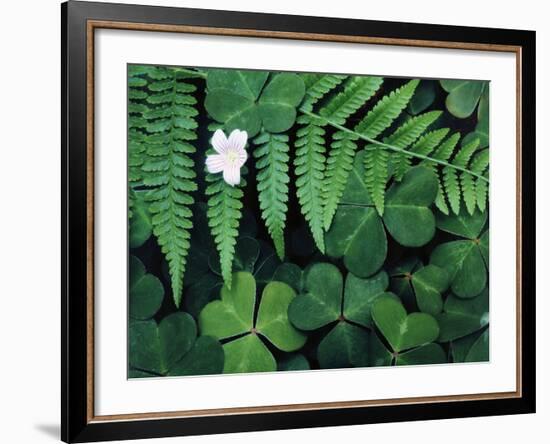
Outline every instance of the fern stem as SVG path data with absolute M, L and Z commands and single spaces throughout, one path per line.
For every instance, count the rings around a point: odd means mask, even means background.
M 319 119 L 329 125 L 339 130 L 350 134 L 369 143 L 397 152 L 405 154 L 409 156 L 439 164 L 448 167 L 467 173 L 479 179 L 488 183 L 489 179 L 466 168 L 461 167 L 442 160 L 437 159 L 432 157 L 404 149 L 382 142 L 359 133 L 319 115 L 300 107 L 301 112 L 313 118 Z

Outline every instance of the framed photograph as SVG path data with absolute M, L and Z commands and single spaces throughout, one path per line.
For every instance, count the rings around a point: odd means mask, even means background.
M 524 31 L 68 1 L 62 5 L 62 221 L 62 440 L 81 442 L 535 412 L 535 32 Z

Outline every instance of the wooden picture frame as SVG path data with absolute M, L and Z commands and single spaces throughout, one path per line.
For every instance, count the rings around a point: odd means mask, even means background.
M 535 412 L 535 76 L 535 32 L 526 31 L 266 14 L 69 1 L 62 5 L 62 353 L 62 439 L 66 442 L 80 442 L 298 428 L 526 413 Z M 129 415 L 95 416 L 94 408 L 94 31 L 104 28 L 145 32 L 152 31 L 297 40 L 306 40 L 429 48 L 469 49 L 478 51 L 514 53 L 517 61 L 517 129 L 517 235 L 516 239 L 517 301 L 517 390 L 512 392 L 387 399 L 382 401 L 349 401 L 152 413 L 140 412 Z

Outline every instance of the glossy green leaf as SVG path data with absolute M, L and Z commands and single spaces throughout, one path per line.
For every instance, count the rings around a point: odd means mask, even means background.
M 390 277 L 390 290 L 400 298 L 407 311 L 418 311 L 418 308 L 414 291 L 412 285 L 412 274 L 416 271 L 423 267 L 422 262 L 416 257 L 411 257 L 400 262 L 389 271 Z
M 452 354 L 452 358 L 453 362 L 465 362 L 467 354 L 472 346 L 483 332 L 481 329 L 473 333 L 454 340 L 450 342 L 450 350 Z
M 286 262 L 282 264 L 277 267 L 273 275 L 273 280 L 285 283 L 291 287 L 298 293 L 302 293 L 305 289 L 305 280 L 306 272 L 301 269 L 300 267 L 295 264 Z
M 431 343 L 397 355 L 395 361 L 395 365 L 416 365 L 439 364 L 447 362 L 447 357 L 445 352 L 439 344 Z
M 296 350 L 302 347 L 306 340 L 306 336 L 291 325 L 287 314 L 289 306 L 294 299 L 296 295 L 295 291 L 289 286 L 282 282 L 272 282 L 267 284 L 263 292 L 257 318 L 256 325 L 257 331 L 267 338 L 271 343 L 281 350 L 289 352 Z
M 431 264 L 436 265 L 446 270 L 449 276 L 453 293 L 458 296 L 464 298 L 471 298 L 477 296 L 485 288 L 487 281 L 487 273 L 484 261 L 479 246 L 475 241 L 467 240 L 460 240 L 441 244 L 436 247 L 432 253 L 430 259 Z
M 200 336 L 197 340 L 190 351 L 181 359 L 173 365 L 168 374 L 170 376 L 180 376 L 201 375 L 218 374 L 223 371 L 224 363 L 224 352 L 222 346 L 219 341 L 209 336 Z
M 303 80 L 296 74 L 286 73 L 275 74 L 264 87 L 269 73 L 260 71 L 220 70 L 209 70 L 207 81 L 207 94 L 205 102 L 205 106 L 211 117 L 223 124 L 226 129 L 230 131 L 236 129 L 247 131 L 249 137 L 254 137 L 263 125 L 266 132 L 277 133 L 285 131 L 293 125 L 296 118 L 296 109 L 305 94 L 305 88 Z
M 306 287 L 307 293 L 300 295 L 293 299 L 289 307 L 288 314 L 293 325 L 302 330 L 315 330 L 336 320 L 341 315 L 341 302 L 343 287 L 343 282 L 341 274 L 337 267 L 331 264 L 324 263 L 320 263 L 312 266 L 308 271 L 306 278 Z
M 225 359 L 223 373 L 241 373 L 264 372 L 271 372 L 277 370 L 277 364 L 272 354 L 259 338 L 256 334 L 247 334 L 247 335 L 227 343 L 223 347 L 225 355 Z
M 463 211 L 458 215 L 451 214 L 453 215 L 446 216 L 440 213 L 437 216 L 437 226 L 439 229 L 455 235 L 470 239 L 474 239 L 479 237 L 487 221 L 487 213 L 485 212 L 475 211 L 472 216 Z
M 489 329 L 486 329 L 481 335 L 473 344 L 465 358 L 465 362 L 482 362 L 489 361 Z
M 374 331 L 370 334 L 369 341 L 369 365 L 374 367 L 383 366 L 390 366 L 392 362 L 393 358 L 392 354 L 386 347 L 378 337 Z
M 256 283 L 252 274 L 247 272 L 238 272 L 233 274 L 231 290 L 225 284 L 221 291 L 221 300 L 216 300 L 209 303 L 201 312 L 199 316 L 199 323 L 201 334 L 213 336 L 219 339 L 231 337 L 250 330 L 253 326 L 253 319 L 256 294 Z
M 332 368 L 361 367 L 368 366 L 368 361 L 369 335 L 366 330 L 350 324 L 346 322 L 339 322 L 323 339 L 319 345 L 317 353 L 318 360 L 321 368 Z
M 486 288 L 479 296 L 471 299 L 464 299 L 458 298 L 453 295 L 449 295 L 444 305 L 444 311 L 437 316 L 440 327 L 440 331 L 439 342 L 448 342 L 463 337 L 484 327 L 489 323 L 489 293 Z
M 415 292 L 417 304 L 420 311 L 434 315 L 440 313 L 443 308 L 443 301 L 442 294 L 449 286 L 449 277 L 446 271 L 442 268 L 432 265 L 428 265 L 415 272 L 412 276 L 411 282 Z
M 185 310 L 197 318 L 202 309 L 210 302 L 220 297 L 220 293 L 223 283 L 222 277 L 212 273 L 207 273 L 202 276 L 198 282 L 196 282 L 187 289 L 184 300 Z
M 372 316 L 376 325 L 390 344 L 394 351 L 398 352 L 429 343 L 435 341 L 439 335 L 439 327 L 437 321 L 431 315 L 424 313 L 412 313 L 408 315 L 401 303 L 394 298 L 388 297 L 380 297 L 374 303 L 372 309 Z
M 393 185 L 387 192 L 385 209 L 383 219 L 387 229 L 394 239 L 402 245 L 410 247 L 416 247 L 424 245 L 432 239 L 435 232 L 435 218 L 429 206 L 434 202 L 438 191 L 437 177 L 433 171 L 424 167 L 412 167 L 405 175 L 401 183 Z
M 161 282 L 156 276 L 147 273 L 143 264 L 137 257 L 131 255 L 129 258 L 129 313 L 132 318 L 142 320 L 148 319 L 154 316 L 162 304 L 164 296 L 164 288 Z
M 142 246 L 152 235 L 152 229 L 151 214 L 148 206 L 143 197 L 144 192 L 138 191 L 134 191 L 134 199 L 132 205 L 132 216 L 129 221 L 129 235 L 128 242 L 130 248 L 137 248 Z
M 291 371 L 308 370 L 310 369 L 310 365 L 307 359 L 301 354 L 297 353 L 293 353 L 283 358 L 278 361 L 278 366 L 277 371 Z
M 436 97 L 436 90 L 435 86 L 434 81 L 430 80 L 424 80 L 420 82 L 420 85 L 416 89 L 414 94 L 408 105 L 408 109 L 411 114 L 416 115 L 424 111 L 431 106 L 434 101 Z
M 459 80 L 441 80 L 440 82 L 442 87 L 449 93 L 446 100 L 446 106 L 450 113 L 459 118 L 464 118 L 468 117 L 473 113 L 477 106 L 486 84 L 486 82 L 481 81 Z
M 166 317 L 158 324 L 153 320 L 131 322 L 129 330 L 129 363 L 132 368 L 151 372 L 161 375 L 167 374 L 170 370 L 193 346 L 196 336 L 196 327 L 193 318 L 187 313 L 177 312 Z
M 377 298 L 382 295 L 387 295 L 386 290 L 389 284 L 389 279 L 387 274 L 383 270 L 373 277 L 366 279 L 362 279 L 357 277 L 351 273 L 347 274 L 345 285 L 343 314 L 346 319 L 366 327 L 371 327 L 372 323 L 371 312 L 372 305 Z
M 325 238 L 327 255 L 336 258 L 343 257 L 344 263 L 348 270 L 359 277 L 367 277 L 377 272 L 383 264 L 387 253 L 387 241 L 383 224 L 374 207 L 368 207 L 340 205 L 336 213 L 331 228 L 327 233 Z

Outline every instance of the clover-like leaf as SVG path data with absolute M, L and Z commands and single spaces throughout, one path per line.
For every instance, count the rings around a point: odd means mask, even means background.
M 481 96 L 485 89 L 488 88 L 488 83 L 483 81 L 471 80 L 440 80 L 440 83 L 444 90 L 449 93 L 446 99 L 446 106 L 450 113 L 459 118 L 467 118 L 473 113 L 477 106 Z
M 423 312 L 435 315 L 441 312 L 443 308 L 443 302 L 442 293 L 447 290 L 449 283 L 449 278 L 445 269 L 432 265 L 427 265 L 414 273 L 411 277 L 411 281 L 415 294 L 418 307 Z
M 475 130 L 463 137 L 462 144 L 463 146 L 469 143 L 475 139 L 479 139 L 479 148 L 486 148 L 489 144 L 489 87 L 486 86 L 479 101 L 477 116 L 477 122 Z
M 150 214 L 148 203 L 146 203 L 143 196 L 145 192 L 141 191 L 132 191 L 134 196 L 132 207 L 132 216 L 129 221 L 129 234 L 128 243 L 130 248 L 137 248 L 142 246 L 152 235 L 152 231 L 151 212 Z
M 394 358 L 393 354 L 386 347 L 374 331 L 370 334 L 369 343 L 369 365 L 374 367 L 383 366 L 390 366 Z
M 289 371 L 308 370 L 310 369 L 310 365 L 307 359 L 304 355 L 297 353 L 292 353 L 279 360 L 277 370 L 280 371 Z
M 256 323 L 256 329 L 274 345 L 279 349 L 285 351 L 293 351 L 302 347 L 306 341 L 306 337 L 292 326 L 288 318 L 288 309 L 296 294 L 292 288 L 283 282 L 270 282 L 265 288 L 263 292 Z
M 397 355 L 395 359 L 395 365 L 413 365 L 436 364 L 447 363 L 447 358 L 446 353 L 440 345 L 435 343 L 431 343 L 408 351 Z
M 408 311 L 418 311 L 418 307 L 414 290 L 411 283 L 413 273 L 423 267 L 422 262 L 416 257 L 412 257 L 406 259 L 392 267 L 389 272 L 390 278 L 390 288 L 392 292 L 398 296 L 407 310 Z
M 486 329 L 480 336 L 473 344 L 467 354 L 464 362 L 482 362 L 489 361 L 489 329 Z
M 307 270 L 302 270 L 298 265 L 291 263 L 286 262 L 277 267 L 273 276 L 273 280 L 283 282 L 287 284 L 291 287 L 298 293 L 304 292 L 305 287 L 305 278 L 307 274 Z
M 331 264 L 323 263 L 312 265 L 306 276 L 306 285 L 307 293 L 297 297 L 290 303 L 288 314 L 293 325 L 302 330 L 315 330 L 336 320 L 341 314 L 341 304 L 343 288 L 343 281 L 342 276 L 337 267 Z
M 372 310 L 372 316 L 375 323 L 391 346 L 394 352 L 398 352 L 433 342 L 439 337 L 439 327 L 435 318 L 427 313 L 414 313 L 408 314 L 401 303 L 394 298 L 384 296 L 377 299 L 373 305 Z
M 129 313 L 132 318 L 140 320 L 145 320 L 154 316 L 160 308 L 162 304 L 164 296 L 164 288 L 161 281 L 155 276 L 147 273 L 144 264 L 136 257 L 131 255 L 129 258 Z
M 467 238 L 467 240 L 457 240 L 438 245 L 431 254 L 430 262 L 445 269 L 449 276 L 453 293 L 458 297 L 467 298 L 475 297 L 485 288 L 487 281 L 488 243 L 488 234 L 480 235 L 488 216 L 484 213 L 476 212 L 471 216 L 464 214 L 438 217 L 438 227 L 443 230 L 456 235 Z
M 221 291 L 221 299 L 213 301 L 204 307 L 199 316 L 199 323 L 201 334 L 213 336 L 219 339 L 227 338 L 238 335 L 251 330 L 253 326 L 254 309 L 256 300 L 256 283 L 252 274 L 247 272 L 238 272 L 233 274 L 232 288 L 230 290 L 225 284 Z
M 275 359 L 269 350 L 264 344 L 257 334 L 249 334 L 227 343 L 223 346 L 225 355 L 225 360 L 223 373 L 240 373 L 267 372 L 276 371 L 277 365 Z
M 375 300 L 382 295 L 391 296 L 395 296 L 386 292 L 389 284 L 388 274 L 382 271 L 372 277 L 367 279 L 359 278 L 349 273 L 346 279 L 345 286 L 343 314 L 345 319 L 356 323 L 366 327 L 372 327 L 371 308 Z
M 131 368 L 149 372 L 160 375 L 166 375 L 172 368 L 192 347 L 195 342 L 197 332 L 195 323 L 192 317 L 188 314 L 180 312 L 176 312 L 164 318 L 158 325 L 154 320 L 134 321 L 130 323 L 129 332 L 129 363 Z
M 411 114 L 417 115 L 424 111 L 431 106 L 434 101 L 436 97 L 436 85 L 435 81 L 431 80 L 422 80 L 419 85 L 416 89 L 412 98 L 408 105 L 408 109 Z
M 393 238 L 403 246 L 418 247 L 426 244 L 432 239 L 435 233 L 435 218 L 429 206 L 434 202 L 438 191 L 438 180 L 433 170 L 421 166 L 411 168 L 405 175 L 401 183 L 395 184 L 388 190 L 383 218 L 386 227 Z
M 444 311 L 437 316 L 440 327 L 440 331 L 439 342 L 445 342 L 452 341 L 465 336 L 478 330 L 486 326 L 489 322 L 489 293 L 487 288 L 482 293 L 474 298 L 468 299 L 464 299 L 458 298 L 453 295 L 449 295 L 444 305 Z
M 260 245 L 256 240 L 250 237 L 245 236 L 238 238 L 235 248 L 235 252 L 233 262 L 233 271 L 244 271 L 253 272 L 256 263 L 260 255 Z M 216 250 L 212 250 L 209 259 L 209 266 L 213 272 L 221 276 L 221 272 L 219 255 Z
M 296 109 L 305 94 L 305 88 L 303 80 L 296 74 L 284 73 L 275 74 L 264 87 L 270 73 L 259 71 L 223 70 L 209 70 L 207 80 L 207 96 L 205 102 L 205 106 L 211 117 L 223 124 L 227 130 L 239 129 L 247 132 L 249 137 L 254 137 L 263 125 L 266 131 L 273 133 L 284 132 L 292 126 L 296 118 Z
M 434 172 L 421 166 L 411 168 L 405 175 L 401 183 L 396 183 L 388 191 L 383 219 L 379 216 L 371 200 L 361 175 L 365 168 L 356 160 L 345 191 L 330 228 L 325 237 L 326 251 L 329 256 L 336 258 L 343 257 L 345 267 L 358 277 L 367 277 L 377 272 L 383 264 L 387 253 L 387 239 L 384 225 L 395 240 L 404 246 L 415 247 L 424 245 L 431 240 L 435 232 L 435 218 L 430 207 L 437 195 L 438 183 Z
M 232 277 L 233 283 L 231 289 L 224 286 L 221 292 L 221 299 L 213 301 L 204 307 L 199 316 L 199 324 L 202 335 L 210 335 L 220 339 L 230 339 L 224 345 L 225 359 L 224 372 L 252 371 L 273 371 L 275 360 L 268 348 L 264 345 L 260 336 L 264 338 L 280 350 L 289 352 L 299 349 L 304 345 L 306 337 L 291 324 L 288 318 L 288 308 L 295 296 L 295 291 L 289 286 L 282 282 L 269 282 L 263 290 L 256 321 L 254 317 L 254 309 L 256 302 L 256 283 L 253 275 L 248 272 L 235 272 Z
M 341 321 L 323 338 L 318 347 L 317 356 L 321 368 L 332 368 L 359 367 L 368 366 L 369 333 L 363 329 L 346 322 Z
M 201 336 L 196 341 L 192 349 L 173 365 L 167 376 L 182 376 L 220 374 L 223 370 L 224 364 L 224 352 L 222 346 L 219 341 L 209 336 Z

